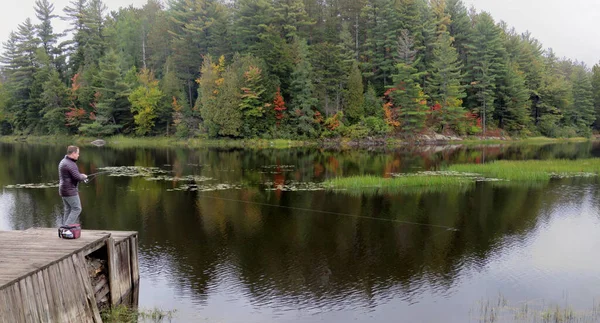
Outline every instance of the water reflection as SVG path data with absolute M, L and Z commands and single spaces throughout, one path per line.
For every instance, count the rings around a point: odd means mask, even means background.
M 256 322 L 275 321 L 310 322 L 319 319 L 330 321 L 391 321 L 401 316 L 408 321 L 430 322 L 447 321 L 465 322 L 474 301 L 501 293 L 515 300 L 544 297 L 550 301 L 568 290 L 577 295 L 569 299 L 575 305 L 588 305 L 600 280 L 593 270 L 598 267 L 594 251 L 600 242 L 598 178 L 557 179 L 544 186 L 499 186 L 492 183 L 478 183 L 466 192 L 406 194 L 352 195 L 322 191 L 287 192 L 281 189 L 288 182 L 318 183 L 330 177 L 372 174 L 386 177 L 393 173 L 438 169 L 450 163 L 483 162 L 499 159 L 587 158 L 600 155 L 597 143 L 539 146 L 518 146 L 410 148 L 377 152 L 298 149 L 249 151 L 239 150 L 131 149 L 83 148 L 80 169 L 88 174 L 110 166 L 158 167 L 169 173 L 159 181 L 140 177 L 101 177 L 81 188 L 83 228 L 98 229 L 136 230 L 140 232 L 141 283 L 140 306 L 177 309 L 182 323 L 204 319 L 229 322 Z M 60 201 L 55 188 L 47 189 L 4 189 L 0 195 L 0 229 L 23 229 L 33 226 L 56 226 L 60 212 Z M 63 153 L 61 147 L 0 144 L 0 186 L 54 181 L 57 164 Z M 206 192 L 173 190 L 182 184 L 175 179 L 189 176 L 204 179 L 196 184 L 229 184 L 237 188 Z

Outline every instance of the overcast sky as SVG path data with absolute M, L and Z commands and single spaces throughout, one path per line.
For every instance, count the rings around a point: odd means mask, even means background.
M 539 40 L 545 48 L 553 48 L 557 56 L 584 61 L 590 68 L 600 60 L 600 38 L 596 38 L 600 31 L 600 1 L 595 0 L 463 0 L 468 8 L 473 5 L 479 11 L 488 11 L 496 21 L 504 20 L 508 25 L 516 28 L 517 32 L 521 33 L 529 30 L 533 36 Z M 17 25 L 29 17 L 35 21 L 34 6 L 35 0 L 4 0 L 11 5 L 5 5 L 0 14 L 0 42 L 7 41 L 10 31 L 16 30 Z M 110 10 L 115 10 L 119 7 L 133 5 L 140 8 L 147 0 L 103 0 Z M 70 0 L 54 0 L 55 14 L 62 14 L 62 9 L 68 4 Z M 54 25 L 55 30 L 62 31 L 66 26 L 63 21 L 55 20 Z
M 530 31 L 532 35 L 542 43 L 544 49 L 552 48 L 557 56 L 585 62 L 589 68 L 600 61 L 600 39 L 598 35 L 600 31 L 600 1 L 595 0 L 468 0 L 463 0 L 468 9 L 473 5 L 479 11 L 488 11 L 497 22 L 503 20 L 510 26 L 514 27 L 519 33 Z

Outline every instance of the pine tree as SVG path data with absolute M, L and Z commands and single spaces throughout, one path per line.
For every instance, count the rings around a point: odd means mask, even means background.
M 40 20 L 40 24 L 36 26 L 38 36 L 41 42 L 41 46 L 42 46 L 47 56 L 53 61 L 55 55 L 57 54 L 55 46 L 58 38 L 58 35 L 53 32 L 52 23 L 52 19 L 57 18 L 57 15 L 53 14 L 54 10 L 54 5 L 47 0 L 36 0 L 35 7 L 36 17 Z
M 69 100 L 69 91 L 60 78 L 59 74 L 56 70 L 52 70 L 51 73 L 46 81 L 43 85 L 43 92 L 41 95 L 41 101 L 44 107 L 42 111 L 44 122 L 50 134 L 68 134 L 68 129 L 66 123 L 65 115 L 68 110 Z
M 469 77 L 471 86 L 469 90 L 471 97 L 468 108 L 482 118 L 483 131 L 485 136 L 486 126 L 493 120 L 490 120 L 494 109 L 494 102 L 496 99 L 496 84 L 500 74 L 507 68 L 504 64 L 506 58 L 506 54 L 500 36 L 500 30 L 495 24 L 490 15 L 484 12 L 475 16 L 475 22 L 473 40 L 472 45 L 473 49 L 468 59 L 470 64 L 469 67 L 470 73 Z
M 580 135 L 591 135 L 590 128 L 596 120 L 596 117 L 594 107 L 594 97 L 592 83 L 584 65 L 576 65 L 571 77 L 572 81 L 573 104 L 565 111 L 564 115 L 567 126 L 568 125 L 574 126 L 577 131 Z
M 85 134 L 94 135 L 111 135 L 123 128 L 127 131 L 133 127 L 133 117 L 128 99 L 129 91 L 129 86 L 124 82 L 120 66 L 119 58 L 115 52 L 111 50 L 101 60 L 99 66 L 99 71 L 95 80 L 98 85 L 94 88 L 96 92 L 97 104 L 95 104 L 95 121 L 91 124 L 80 127 L 80 131 Z
M 345 116 L 349 119 L 351 123 L 357 122 L 360 118 L 364 117 L 364 88 L 361 73 L 358 66 L 358 62 L 355 61 L 352 66 L 352 69 L 348 80 L 348 84 L 347 105 L 345 111 Z
M 596 117 L 595 128 L 600 129 L 600 64 L 595 64 L 592 69 L 592 74 L 591 79 L 593 95 L 594 105 Z
M 35 83 L 35 77 L 38 70 L 37 61 L 37 52 L 39 44 L 39 40 L 35 35 L 35 29 L 30 19 L 26 19 L 24 23 L 19 24 L 17 33 L 11 33 L 9 40 L 4 44 L 5 52 L 1 61 L 5 64 L 5 75 L 7 78 L 6 89 L 10 96 L 10 100 L 8 110 L 12 117 L 13 127 L 20 132 L 31 133 L 38 124 L 40 117 L 40 107 L 36 104 L 36 98 L 32 97 L 31 90 Z
M 274 16 L 273 23 L 281 28 L 281 35 L 288 43 L 292 43 L 295 38 L 305 38 L 307 35 L 308 27 L 314 24 L 309 17 L 305 9 L 304 2 L 301 0 L 273 0 Z
M 302 136 L 313 137 L 317 135 L 318 125 L 315 121 L 315 109 L 318 102 L 315 97 L 315 87 L 313 81 L 313 67 L 308 57 L 309 50 L 305 40 L 300 39 L 295 42 L 293 47 L 295 52 L 294 59 L 295 67 L 291 75 L 290 94 L 291 98 L 289 104 L 293 120 L 297 126 L 298 134 Z
M 497 96 L 496 105 L 494 111 L 494 119 L 498 121 L 499 127 L 513 133 L 525 133 L 530 126 L 529 107 L 530 107 L 529 92 L 525 85 L 524 73 L 518 70 L 517 64 L 507 64 L 508 68 L 498 81 Z
M 471 22 L 466 8 L 462 0 L 447 0 L 445 8 L 445 12 L 449 15 L 451 21 L 448 30 L 454 41 L 454 45 L 464 66 L 470 66 L 467 58 L 472 48 L 472 33 Z
M 398 117 L 402 131 L 408 134 L 414 134 L 424 129 L 426 119 L 428 112 L 427 103 L 427 99 L 419 83 L 421 76 L 417 69 L 413 66 L 418 62 L 414 60 L 415 52 L 413 46 L 414 42 L 407 30 L 402 30 L 398 42 L 398 57 L 402 58 L 397 66 L 397 74 L 393 75 L 394 87 L 391 91 L 390 95 L 393 105 L 399 110 Z
M 464 116 L 464 110 L 462 106 L 462 99 L 466 96 L 464 88 L 460 82 L 462 76 L 461 71 L 461 67 L 457 52 L 452 45 L 452 39 L 447 31 L 442 31 L 438 38 L 438 41 L 434 50 L 434 60 L 432 63 L 432 72 L 426 84 L 426 91 L 430 99 L 432 106 L 439 105 L 441 108 L 433 112 L 440 115 L 435 117 L 441 121 L 441 129 L 443 130 L 448 126 L 457 129 L 459 120 Z

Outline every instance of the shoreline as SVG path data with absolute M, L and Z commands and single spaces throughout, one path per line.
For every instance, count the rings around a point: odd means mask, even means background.
M 92 146 L 94 141 L 100 140 L 105 143 L 95 146 L 106 146 L 116 148 L 164 148 L 175 147 L 198 148 L 231 148 L 254 149 L 282 149 L 303 147 L 308 148 L 341 148 L 356 149 L 393 148 L 411 146 L 432 146 L 459 145 L 474 146 L 478 145 L 519 144 L 542 144 L 565 143 L 575 143 L 600 140 L 598 137 L 586 138 L 581 137 L 571 138 L 555 138 L 541 137 L 519 138 L 497 137 L 448 137 L 440 135 L 434 136 L 422 136 L 408 140 L 395 137 L 370 137 L 360 140 L 345 138 L 300 140 L 278 139 L 200 139 L 196 138 L 182 139 L 171 137 L 137 137 L 115 136 L 104 138 L 98 138 L 78 136 L 0 136 L 0 143 L 20 143 L 45 145 L 66 144 L 74 144 L 82 146 Z

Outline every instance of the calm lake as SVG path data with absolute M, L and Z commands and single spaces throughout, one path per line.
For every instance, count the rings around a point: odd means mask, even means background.
M 454 163 L 480 163 L 500 159 L 574 159 L 600 156 L 600 142 L 541 145 L 466 147 L 408 147 L 378 151 L 305 149 L 263 150 L 222 149 L 116 149 L 108 147 L 82 147 L 79 168 L 86 174 L 112 170 L 79 187 L 83 208 L 81 221 L 84 229 L 139 231 L 140 265 L 140 308 L 145 309 L 177 310 L 173 322 L 480 322 L 487 303 L 543 308 L 551 303 L 570 308 L 584 316 L 596 310 L 600 299 L 600 178 L 553 179 L 548 185 L 501 185 L 482 181 L 466 192 L 386 194 L 359 194 L 324 190 L 321 183 L 328 178 L 368 174 L 389 178 L 392 174 L 433 170 Z M 64 155 L 66 146 L 0 144 L 0 230 L 20 230 L 34 226 L 55 227 L 60 221 L 62 203 L 56 188 L 58 162 Z M 47 184 L 46 188 L 25 188 L 9 186 L 17 184 Z

